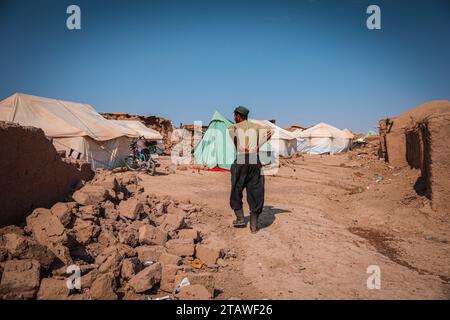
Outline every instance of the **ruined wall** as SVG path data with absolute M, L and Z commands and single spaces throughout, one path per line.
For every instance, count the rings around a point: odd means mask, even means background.
M 423 148 L 419 148 L 420 143 L 412 141 L 417 138 L 420 139 L 420 136 L 415 136 L 415 134 L 411 129 L 430 115 L 446 113 L 450 110 L 450 101 L 444 100 L 429 102 L 414 108 L 394 118 L 381 119 L 379 123 L 380 143 L 380 147 L 379 154 L 389 162 L 392 166 L 399 167 L 404 167 L 408 165 L 416 167 L 424 156 L 423 152 Z M 410 135 L 408 137 L 408 131 Z
M 424 153 L 425 149 L 426 137 L 426 129 L 424 126 L 419 124 L 406 132 L 405 134 L 406 146 L 406 160 L 410 167 L 418 169 L 423 169 L 424 163 L 424 159 L 425 155 Z
M 0 226 L 18 223 L 36 207 L 49 207 L 55 203 L 62 200 L 71 192 L 73 187 L 81 180 L 87 179 L 93 175 L 89 164 L 73 164 L 62 161 L 51 142 L 45 136 L 43 130 L 32 127 L 23 127 L 13 123 L 0 122 Z
M 432 206 L 434 210 L 441 212 L 450 214 L 450 112 L 443 114 L 433 115 L 426 119 L 420 127 L 426 132 L 424 141 L 425 153 L 423 176 L 424 174 L 426 178 L 426 185 L 427 195 L 432 201 Z
M 163 136 L 164 146 L 166 152 L 170 150 L 172 146 L 171 135 L 174 129 L 171 120 L 160 117 L 154 116 L 147 116 L 131 115 L 127 113 L 119 112 L 114 112 L 112 113 L 101 113 L 101 115 L 107 119 L 114 120 L 135 120 L 139 121 L 148 127 L 157 131 Z

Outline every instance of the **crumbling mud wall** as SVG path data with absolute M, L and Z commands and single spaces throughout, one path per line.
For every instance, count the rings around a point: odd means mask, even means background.
M 165 118 L 154 116 L 147 116 L 131 115 L 127 113 L 117 112 L 111 113 L 101 113 L 101 115 L 107 119 L 114 120 L 135 120 L 139 121 L 148 127 L 157 131 L 163 136 L 164 146 L 165 150 L 168 151 L 172 148 L 171 138 L 171 134 L 175 128 L 172 124 L 171 120 Z
M 56 202 L 63 200 L 72 190 L 75 185 L 81 180 L 92 178 L 93 174 L 89 164 L 71 163 L 64 162 L 57 153 L 53 145 L 45 136 L 43 130 L 32 127 L 23 127 L 12 123 L 0 122 L 0 226 L 19 223 L 37 207 L 44 207 L 48 208 Z
M 411 164 L 410 160 L 416 167 L 418 159 L 423 159 L 424 154 L 413 154 L 416 152 L 423 152 L 423 148 L 416 148 L 417 143 L 415 143 L 410 139 L 415 139 L 414 133 L 408 137 L 408 132 L 411 132 L 411 129 L 430 115 L 446 113 L 450 110 L 450 101 L 445 100 L 439 101 L 432 101 L 419 106 L 412 109 L 395 118 L 388 118 L 380 120 L 379 124 L 380 144 L 379 154 L 394 167 L 404 167 Z
M 379 155 L 395 167 L 409 167 L 421 170 L 421 175 L 413 187 L 417 193 L 428 197 L 431 201 L 433 209 L 440 212 L 450 212 L 450 101 L 433 101 L 415 108 L 395 118 L 382 119 L 379 123 L 380 139 Z
M 438 114 L 430 116 L 417 126 L 417 130 L 421 132 L 423 139 L 424 156 L 422 170 L 422 176 L 426 184 L 426 194 L 432 201 L 432 206 L 435 211 L 450 213 L 450 112 L 443 114 Z
M 424 165 L 425 149 L 426 138 L 427 132 L 426 128 L 422 125 L 417 125 L 405 132 L 406 152 L 406 158 L 407 162 L 411 168 L 419 169 L 423 169 Z

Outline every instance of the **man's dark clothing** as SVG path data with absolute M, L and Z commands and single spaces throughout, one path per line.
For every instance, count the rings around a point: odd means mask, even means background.
M 247 195 L 247 199 L 249 206 L 251 212 L 258 214 L 262 211 L 264 204 L 264 175 L 261 175 L 261 163 L 254 163 L 247 161 L 243 163 L 240 161 L 235 161 L 232 165 L 230 170 L 231 172 L 231 186 L 230 205 L 233 210 L 241 210 L 243 205 L 242 200 L 244 187 L 246 189 Z

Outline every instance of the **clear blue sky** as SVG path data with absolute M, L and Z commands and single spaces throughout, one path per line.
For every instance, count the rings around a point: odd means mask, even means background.
M 189 1 L 160 1 L 42 0 L 38 1 L 0 0 L 0 99 L 19 92 L 88 103 L 103 112 L 120 111 L 145 115 L 155 114 L 171 118 L 175 125 L 201 120 L 207 123 L 216 109 L 231 119 L 233 108 L 239 104 L 250 107 L 253 118 L 274 118 L 283 126 L 293 123 L 309 125 L 324 121 L 341 128 L 347 127 L 361 133 L 373 128 L 381 117 L 397 115 L 429 100 L 450 98 L 450 1 L 395 1 L 362 0 L 332 1 L 317 0 L 289 1 L 239 1 L 227 0 Z M 82 14 L 82 31 L 69 31 L 66 27 L 66 7 L 71 4 L 79 4 Z M 369 31 L 366 27 L 366 9 L 371 3 L 381 6 L 382 30 Z

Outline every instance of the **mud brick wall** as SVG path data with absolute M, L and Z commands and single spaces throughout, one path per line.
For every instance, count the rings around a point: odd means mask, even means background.
M 397 117 L 383 119 L 379 121 L 379 129 L 380 139 L 379 156 L 385 158 L 393 167 L 404 167 L 408 165 L 415 168 L 420 168 L 424 156 L 422 148 L 424 143 L 419 141 L 424 135 L 414 128 L 430 116 L 434 115 L 445 114 L 450 111 L 450 101 L 444 100 L 437 100 L 422 104 L 404 113 Z
M 431 116 L 425 120 L 422 126 L 426 133 L 424 146 L 425 150 L 424 168 L 427 182 L 427 195 L 432 201 L 432 206 L 434 210 L 450 214 L 450 112 L 445 114 L 440 114 Z
M 164 118 L 156 116 L 147 116 L 131 115 L 127 113 L 119 112 L 115 112 L 111 113 L 101 113 L 101 115 L 107 119 L 114 120 L 134 120 L 139 121 L 146 126 L 159 132 L 163 136 L 164 146 L 166 153 L 170 153 L 172 147 L 171 136 L 175 128 L 172 124 L 171 120 Z
M 426 125 L 422 124 L 414 127 L 406 132 L 406 159 L 410 167 L 423 170 L 424 168 L 424 150 L 427 137 L 427 130 Z
M 88 164 L 86 166 L 64 162 L 58 154 L 51 142 L 46 138 L 42 130 L 34 127 L 23 127 L 12 123 L 0 122 L 0 226 L 20 223 L 36 207 L 50 207 L 55 203 L 62 200 L 71 192 L 73 187 L 81 180 L 88 178 L 91 172 Z
M 406 152 L 406 137 L 404 132 L 391 132 L 385 136 L 386 142 L 386 148 L 388 161 L 392 166 L 397 167 L 403 167 L 407 165 Z

